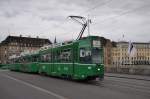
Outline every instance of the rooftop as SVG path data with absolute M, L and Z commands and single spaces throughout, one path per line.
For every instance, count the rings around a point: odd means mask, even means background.
M 35 38 L 29 37 L 15 36 L 7 36 L 5 40 L 4 40 L 0 43 L 1 45 L 6 44 L 13 42 L 17 42 L 28 43 L 40 43 L 38 44 L 43 43 L 52 44 L 50 40 L 49 39 L 41 38 L 37 38 L 39 37 Z

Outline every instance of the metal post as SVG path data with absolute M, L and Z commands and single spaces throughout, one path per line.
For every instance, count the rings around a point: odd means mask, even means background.
M 87 23 L 88 29 L 88 36 L 90 36 L 90 25 L 91 21 L 90 23 L 91 20 L 89 18 L 89 14 L 88 17 Z

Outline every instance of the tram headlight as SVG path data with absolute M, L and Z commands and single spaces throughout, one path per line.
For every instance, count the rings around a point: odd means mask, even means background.
M 99 71 L 100 71 L 100 68 L 96 69 Z

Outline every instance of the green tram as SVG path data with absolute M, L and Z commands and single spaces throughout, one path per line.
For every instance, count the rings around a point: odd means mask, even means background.
M 37 52 L 33 54 L 29 54 L 25 55 L 15 58 L 10 59 L 10 63 L 9 66 L 10 70 L 24 72 L 36 73 L 43 74 L 43 73 L 47 75 L 52 76 L 58 77 L 67 78 L 75 80 L 93 80 L 97 78 L 103 79 L 104 75 L 103 53 L 103 49 L 101 45 L 100 37 L 96 36 L 88 36 L 76 41 L 67 43 L 57 44 L 50 47 L 48 47 L 45 49 L 41 49 Z

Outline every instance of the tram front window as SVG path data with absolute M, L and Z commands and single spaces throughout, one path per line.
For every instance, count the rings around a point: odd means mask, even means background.
M 92 51 L 92 63 L 97 63 L 95 64 L 102 63 L 103 60 L 102 59 L 101 50 L 98 48 L 93 48 Z
M 92 52 L 92 63 L 97 63 L 95 64 L 102 63 L 103 63 L 103 54 L 101 46 L 101 44 L 100 40 L 93 40 L 93 44 L 91 45 L 93 45 Z

